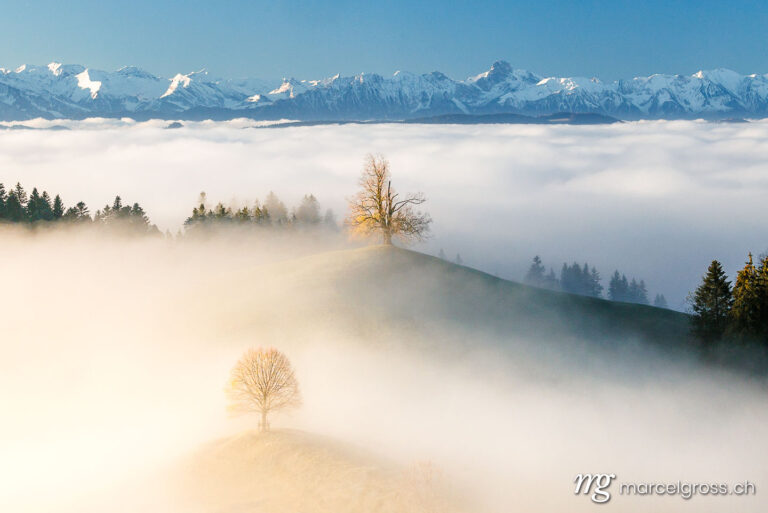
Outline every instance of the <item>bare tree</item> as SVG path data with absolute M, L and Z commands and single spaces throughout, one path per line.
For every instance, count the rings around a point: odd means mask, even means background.
M 273 348 L 259 348 L 247 350 L 232 370 L 227 392 L 230 403 L 230 410 L 237 412 L 256 412 L 261 414 L 260 431 L 269 431 L 267 416 L 270 412 L 299 405 L 301 400 L 298 384 L 289 360 L 284 354 Z
M 414 207 L 423 204 L 426 200 L 422 193 L 410 194 L 401 196 L 392 188 L 388 161 L 380 156 L 367 155 L 359 185 L 361 189 L 349 203 L 350 211 L 347 223 L 355 233 L 366 235 L 377 233 L 381 234 L 384 244 L 391 244 L 394 237 L 406 242 L 414 240 L 420 241 L 427 237 L 431 220 L 430 215 L 415 210 Z

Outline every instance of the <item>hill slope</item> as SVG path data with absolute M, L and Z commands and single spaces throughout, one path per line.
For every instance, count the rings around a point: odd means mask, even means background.
M 328 438 L 297 431 L 277 431 L 268 433 L 248 432 L 208 444 L 183 463 L 179 472 L 181 492 L 191 503 L 191 511 L 306 512 L 358 513 L 363 511 L 373 513 L 398 512 L 460 511 L 460 500 L 444 486 L 435 470 L 424 462 L 405 469 L 380 460 L 361 449 Z
M 353 336 L 383 343 L 405 343 L 419 347 L 459 347 L 465 349 L 487 342 L 513 350 L 518 340 L 537 341 L 556 349 L 570 341 L 618 348 L 636 342 L 672 349 L 687 346 L 689 339 L 688 316 L 674 311 L 647 306 L 613 302 L 540 289 L 497 278 L 482 272 L 419 253 L 394 247 L 376 246 L 360 249 L 319 254 L 252 271 L 260 276 L 233 276 L 237 283 L 261 281 L 264 290 L 278 290 L 291 298 L 291 311 L 256 312 L 248 319 L 261 326 L 277 322 L 282 332 L 290 332 L 297 319 L 308 320 L 318 329 L 350 331 Z M 265 274 L 277 287 L 270 287 L 264 280 Z

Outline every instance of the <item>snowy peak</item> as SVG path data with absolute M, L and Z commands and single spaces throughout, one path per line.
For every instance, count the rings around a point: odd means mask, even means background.
M 473 84 L 484 91 L 490 91 L 495 88 L 502 87 L 506 87 L 511 90 L 516 90 L 527 85 L 532 85 L 541 81 L 542 78 L 525 70 L 514 69 L 507 61 L 495 61 L 488 71 L 467 79 L 467 83 Z
M 91 98 L 94 99 L 97 97 L 99 89 L 101 88 L 102 82 L 98 81 L 91 80 L 87 68 L 84 71 L 76 75 L 78 86 L 82 89 L 86 89 L 90 91 Z
M 689 75 L 654 75 L 610 82 L 584 77 L 545 77 L 515 67 L 500 59 L 483 72 L 463 80 L 455 80 L 438 71 L 422 74 L 399 71 L 389 76 L 372 73 L 302 80 L 291 78 L 275 80 L 213 78 L 205 70 L 189 73 L 179 73 L 170 78 L 159 77 L 134 66 L 127 66 L 112 72 L 54 62 L 44 66 L 24 65 L 14 68 L 0 68 L 0 120 L 21 120 L 36 117 L 54 118 L 113 117 L 212 118 L 227 119 L 244 116 L 259 119 L 341 120 L 402 119 L 463 113 L 468 114 L 508 113 L 542 115 L 562 112 L 603 114 L 624 119 L 691 118 L 768 117 L 768 74 L 743 75 L 727 69 L 702 70 Z
M 314 84 L 308 84 L 304 81 L 300 81 L 294 78 L 288 79 L 284 78 L 282 84 L 278 87 L 268 92 L 269 95 L 272 100 L 281 99 L 291 99 L 307 90 L 308 86 L 316 86 L 322 81 L 315 81 Z
M 187 74 L 177 74 L 170 80 L 170 84 L 168 88 L 159 98 L 163 98 L 172 95 L 180 88 L 188 88 L 192 82 L 193 76 L 197 76 L 194 79 L 203 78 L 208 74 L 204 69 L 196 72 L 192 72 Z
M 55 76 L 59 76 L 61 73 L 61 69 L 62 63 L 52 62 L 47 65 L 50 72 L 54 74 Z

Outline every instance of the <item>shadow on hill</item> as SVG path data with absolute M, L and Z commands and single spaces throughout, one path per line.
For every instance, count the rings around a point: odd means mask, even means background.
M 589 360 L 590 353 L 608 356 L 619 353 L 635 358 L 637 352 L 661 353 L 665 358 L 677 356 L 701 361 L 703 352 L 690 333 L 690 315 L 651 306 L 617 302 L 542 289 L 498 278 L 482 272 L 410 250 L 389 246 L 372 246 L 366 248 L 318 254 L 278 266 L 277 275 L 292 275 L 306 295 L 302 315 L 319 325 L 351 327 L 360 338 L 395 343 L 408 343 L 411 347 L 440 350 L 443 355 L 457 354 L 470 349 L 490 345 L 516 356 L 522 339 L 541 356 L 567 353 L 583 361 Z M 731 348 L 708 353 L 703 359 L 750 372 L 764 372 L 765 352 Z

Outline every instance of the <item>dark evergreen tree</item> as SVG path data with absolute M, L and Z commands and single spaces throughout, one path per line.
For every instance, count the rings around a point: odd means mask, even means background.
M 599 273 L 594 266 L 590 273 L 589 283 L 590 291 L 589 295 L 593 297 L 602 297 L 603 287 L 600 282 L 601 278 Z
M 768 344 L 768 255 L 761 260 L 757 273 L 757 322 L 758 326 L 757 333 L 757 337 L 763 341 L 763 343 Z
M 19 199 L 17 190 L 15 189 L 8 193 L 5 205 L 5 218 L 11 222 L 23 222 L 27 220 L 27 215 L 25 205 Z
M 546 275 L 544 287 L 553 290 L 560 290 L 560 284 L 554 271 L 553 268 L 550 268 L 550 272 Z
M 142 207 L 138 203 L 134 203 L 130 210 L 130 215 L 128 216 L 130 224 L 140 230 L 147 230 L 151 225 L 149 218 L 146 214 Z
M 89 210 L 85 203 L 81 201 L 77 203 L 74 207 L 70 207 L 65 213 L 62 219 L 67 221 L 78 222 L 88 222 L 92 221 Z
M 5 209 L 5 205 L 7 200 L 7 196 L 6 191 L 4 185 L 0 182 L 0 220 L 4 220 L 6 217 Z
M 34 222 L 38 221 L 42 219 L 42 211 L 41 198 L 38 192 L 37 188 L 33 188 L 28 200 L 27 205 L 27 217 L 30 222 Z
M 581 267 L 576 262 L 571 266 L 564 262 L 560 274 L 560 286 L 563 291 L 574 294 L 581 294 Z
M 626 299 L 627 291 L 625 287 L 626 281 L 622 282 L 622 278 L 617 269 L 612 276 L 609 285 L 608 294 L 608 298 L 613 301 L 625 301 Z
M 14 190 L 16 197 L 22 208 L 26 209 L 27 205 L 28 198 L 26 192 L 18 181 Z
M 668 304 L 666 299 L 664 295 L 662 294 L 656 294 L 655 298 L 654 299 L 653 306 L 660 308 L 668 308 Z
M 628 288 L 627 293 L 625 300 L 627 302 L 635 303 L 640 304 L 648 304 L 647 290 L 644 281 L 641 279 L 639 283 L 634 277 L 630 283 Z
M 639 283 L 637 295 L 637 303 L 647 305 L 649 304 L 648 291 L 645 282 L 641 279 Z
M 560 287 L 563 291 L 575 294 L 594 297 L 599 297 L 602 293 L 602 286 L 600 283 L 600 276 L 595 268 L 590 269 L 586 262 L 582 267 L 578 263 L 574 263 L 570 266 L 564 263 L 561 270 L 560 283 Z
M 97 211 L 93 219 L 95 222 L 104 227 L 115 228 L 127 230 L 126 233 L 141 234 L 161 234 L 156 226 L 151 224 L 149 219 L 143 209 L 138 203 L 134 203 L 132 206 L 124 205 L 120 196 L 116 196 L 112 206 L 107 205 L 101 210 Z
M 59 219 L 63 217 L 65 211 L 63 201 L 62 203 L 61 197 L 57 194 L 54 199 L 52 207 L 52 213 L 53 219 Z
M 525 283 L 533 286 L 540 287 L 544 286 L 545 280 L 545 267 L 543 266 L 541 258 L 538 255 L 533 258 L 533 262 L 530 267 L 525 277 Z
M 40 214 L 41 219 L 47 221 L 51 221 L 54 219 L 53 208 L 52 204 L 51 199 L 47 191 L 43 191 L 38 206 Z
M 715 260 L 710 265 L 707 272 L 703 277 L 702 282 L 690 299 L 692 314 L 692 324 L 693 332 L 706 344 L 711 344 L 720 340 L 727 329 L 733 299 L 731 289 L 731 284 L 727 279 L 720 263 Z

